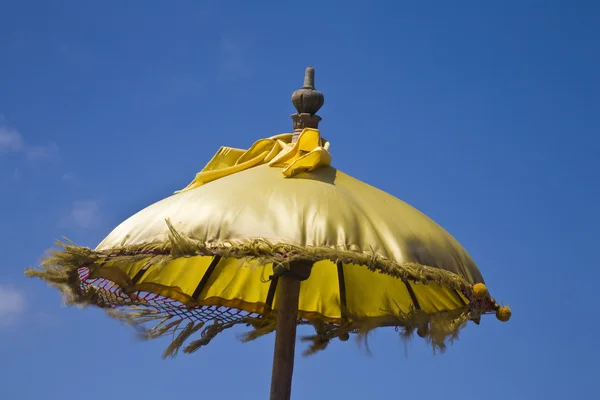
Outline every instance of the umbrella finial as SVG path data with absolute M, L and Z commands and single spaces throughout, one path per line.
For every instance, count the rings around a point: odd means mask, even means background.
M 315 89 L 314 84 L 314 76 L 315 72 L 313 67 L 309 66 L 306 69 L 304 80 L 304 86 L 300 89 L 295 91 L 292 95 L 292 102 L 298 113 L 292 115 L 294 130 L 294 142 L 304 128 L 318 128 L 318 124 L 321 118 L 315 114 L 324 105 L 324 98 L 323 94 Z

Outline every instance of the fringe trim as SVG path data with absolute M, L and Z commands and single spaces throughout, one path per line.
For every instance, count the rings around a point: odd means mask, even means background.
M 316 335 L 300 338 L 311 343 L 304 354 L 309 355 L 325 349 L 334 337 L 346 341 L 351 333 L 366 342 L 369 332 L 378 327 L 396 327 L 403 339 L 408 340 L 415 330 L 432 345 L 434 351 L 444 351 L 448 343 L 452 343 L 469 320 L 477 320 L 482 314 L 493 311 L 497 306 L 493 298 L 476 299 L 473 295 L 472 286 L 460 276 L 448 271 L 412 263 L 399 264 L 372 253 L 334 249 L 326 247 L 303 247 L 287 244 L 272 244 L 259 238 L 244 244 L 221 243 L 217 244 L 203 243 L 181 234 L 167 221 L 170 231 L 169 242 L 129 246 L 103 251 L 97 251 L 78 246 L 67 240 L 56 244 L 64 250 L 54 249 L 41 261 L 40 268 L 24 270 L 26 276 L 39 278 L 61 291 L 67 304 L 83 307 L 91 305 L 106 309 L 109 315 L 139 329 L 141 337 L 151 339 L 171 334 L 172 340 L 162 357 L 174 357 L 191 336 L 201 330 L 200 338 L 189 342 L 183 349 L 183 353 L 192 353 L 206 345 L 219 333 L 238 324 L 253 327 L 241 340 L 246 342 L 273 332 L 276 324 L 276 313 L 245 307 L 247 314 L 233 320 L 220 321 L 215 318 L 210 325 L 203 321 L 196 321 L 155 308 L 141 300 L 138 294 L 144 292 L 160 295 L 182 303 L 189 308 L 203 306 L 177 289 L 151 284 L 134 285 L 130 278 L 117 268 L 100 268 L 103 261 L 114 260 L 124 264 L 150 259 L 150 263 L 160 265 L 178 258 L 202 255 L 216 255 L 248 260 L 255 265 L 271 263 L 285 267 L 292 261 L 317 261 L 325 259 L 337 262 L 358 264 L 399 279 L 422 283 L 433 282 L 462 292 L 471 301 L 464 308 L 430 315 L 415 309 L 404 315 L 398 315 L 399 306 L 391 304 L 384 305 L 390 314 L 376 319 L 347 314 L 345 320 L 331 321 L 314 314 L 300 315 L 299 324 L 309 324 L 315 327 Z M 87 285 L 80 278 L 80 268 L 89 268 L 91 277 L 101 277 L 115 283 L 128 298 L 117 303 L 109 301 L 103 288 Z M 143 326 L 150 322 L 157 322 L 150 330 Z

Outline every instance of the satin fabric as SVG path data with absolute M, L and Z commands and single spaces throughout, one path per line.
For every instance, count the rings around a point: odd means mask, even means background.
M 309 172 L 302 172 L 290 178 L 283 175 L 281 169 L 264 164 L 228 175 L 169 197 L 150 206 L 129 218 L 112 231 L 98 246 L 96 250 L 107 250 L 126 245 L 137 245 L 168 241 L 169 230 L 165 220 L 169 219 L 178 232 L 197 240 L 214 244 L 229 242 L 241 244 L 260 238 L 270 242 L 371 252 L 400 264 L 410 262 L 443 269 L 456 273 L 472 284 L 484 281 L 472 259 L 459 243 L 445 230 L 421 212 L 400 200 L 378 189 L 360 181 L 332 167 L 322 167 Z
M 329 144 L 321 138 L 318 130 L 308 129 L 303 132 L 296 143 L 291 143 L 292 135 L 281 135 L 259 140 L 248 150 L 222 147 L 205 167 L 185 189 L 144 209 L 123 222 L 100 243 L 96 250 L 109 250 L 126 246 L 147 245 L 169 242 L 167 219 L 181 235 L 212 245 L 227 243 L 244 245 L 258 239 L 273 243 L 357 251 L 378 255 L 399 264 L 414 263 L 454 272 L 473 285 L 484 280 L 470 256 L 448 232 L 415 208 L 388 194 L 330 166 Z M 345 286 L 346 311 L 358 319 L 405 315 L 417 305 L 428 314 L 464 308 L 469 301 L 459 292 L 433 283 L 423 284 L 408 282 L 353 264 L 337 265 L 328 259 L 314 263 L 310 278 L 301 284 L 299 311 L 304 318 L 334 320 L 342 319 L 341 290 Z M 190 304 L 219 305 L 260 313 L 271 307 L 277 308 L 277 295 L 273 304 L 268 304 L 269 277 L 273 272 L 273 264 L 253 265 L 258 263 L 232 258 L 222 258 L 201 293 L 194 294 L 213 257 L 198 256 L 175 259 L 160 265 L 151 265 L 137 282 L 137 289 L 157 293 Z M 97 271 L 99 275 L 131 282 L 146 263 L 143 259 L 133 265 L 115 260 Z
M 292 143 L 293 134 L 284 134 L 265 139 L 258 140 L 247 151 L 228 147 L 222 147 L 205 167 L 187 187 L 177 193 L 193 189 L 212 181 L 266 163 L 272 167 L 281 167 L 283 176 L 291 177 L 301 172 L 306 172 L 331 165 L 331 156 L 328 151 L 329 143 L 320 137 L 320 132 L 316 129 L 306 128 L 301 133 L 297 141 Z

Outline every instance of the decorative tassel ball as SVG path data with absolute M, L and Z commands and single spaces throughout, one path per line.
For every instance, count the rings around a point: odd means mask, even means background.
M 503 322 L 507 322 L 511 317 L 512 314 L 510 308 L 507 306 L 502 306 L 497 309 L 496 314 L 497 319 Z
M 428 335 L 429 331 L 428 325 L 422 325 L 424 326 L 420 326 L 417 330 L 417 333 L 419 337 L 424 338 Z
M 342 333 L 338 336 L 339 340 L 344 342 L 348 340 L 349 340 L 349 334 L 347 332 L 343 332 L 345 333 Z
M 488 290 L 485 284 L 481 283 L 477 283 L 472 287 L 474 297 L 477 299 L 481 300 L 487 297 L 488 295 Z

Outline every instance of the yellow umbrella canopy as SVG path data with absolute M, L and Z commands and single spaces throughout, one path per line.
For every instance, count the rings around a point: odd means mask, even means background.
M 239 324 L 251 327 L 245 339 L 251 339 L 276 330 L 277 312 L 288 293 L 280 288 L 282 277 L 292 277 L 299 281 L 298 308 L 293 324 L 311 324 L 317 332 L 309 338 L 308 353 L 323 349 L 335 337 L 345 340 L 352 334 L 363 334 L 382 326 L 398 327 L 405 335 L 416 331 L 436 348 L 443 348 L 469 320 L 478 322 L 481 314 L 495 312 L 499 320 L 509 320 L 510 309 L 499 306 L 489 294 L 480 271 L 464 248 L 444 229 L 410 205 L 331 166 L 329 143 L 320 136 L 316 112 L 323 103 L 323 96 L 313 88 L 314 70 L 308 68 L 304 88 L 294 93 L 294 132 L 259 140 L 247 151 L 223 146 L 186 188 L 142 210 L 119 225 L 94 250 L 62 242 L 62 250 L 54 250 L 43 262 L 40 268 L 25 271 L 30 276 L 37 276 L 58 287 L 72 304 L 99 306 L 133 324 L 156 323 L 145 332 L 149 338 L 176 333 L 165 355 L 174 355 L 180 347 L 188 354 L 205 345 L 221 331 Z

